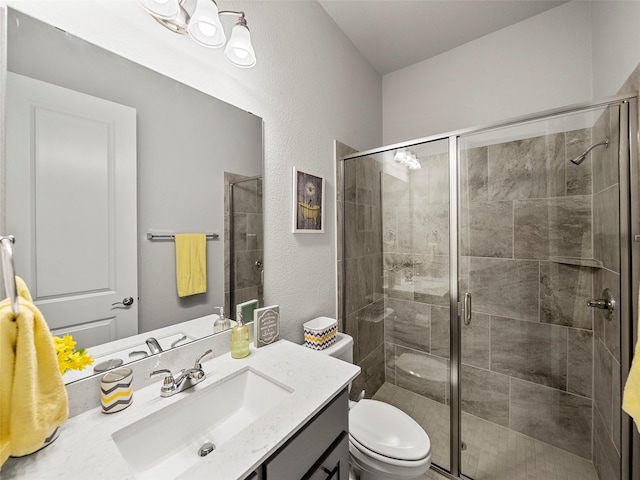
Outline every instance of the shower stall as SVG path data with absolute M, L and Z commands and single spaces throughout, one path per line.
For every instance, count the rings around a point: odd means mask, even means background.
M 339 317 L 343 329 L 355 339 L 354 357 L 363 370 L 351 390 L 398 406 L 422 425 L 431 439 L 433 464 L 453 477 L 502 480 L 523 479 L 631 480 L 631 443 L 635 428 L 619 406 L 634 343 L 640 256 L 640 203 L 638 199 L 638 116 L 636 96 L 627 95 L 516 119 L 502 124 L 451 133 L 357 153 L 340 144 L 337 152 Z

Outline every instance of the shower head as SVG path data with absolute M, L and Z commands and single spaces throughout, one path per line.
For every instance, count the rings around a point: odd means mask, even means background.
M 588 148 L 582 153 L 578 156 L 570 160 L 572 164 L 579 165 L 585 160 L 587 154 L 592 150 L 597 147 L 603 145 L 604 145 L 607 149 L 610 142 L 608 138 L 605 138 L 604 140 L 598 143 L 592 145 Z

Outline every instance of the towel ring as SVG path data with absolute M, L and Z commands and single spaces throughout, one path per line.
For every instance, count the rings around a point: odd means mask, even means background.
M 4 285 L 6 294 L 11 301 L 11 306 L 13 313 L 17 315 L 19 311 L 19 307 L 16 282 L 15 277 L 15 272 L 13 258 L 13 251 L 12 246 L 15 242 L 15 237 L 12 235 L 0 237 L 2 266 Z

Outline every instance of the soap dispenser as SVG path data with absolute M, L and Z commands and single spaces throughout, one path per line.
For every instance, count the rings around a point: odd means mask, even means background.
M 231 357 L 235 359 L 240 359 L 249 355 L 249 330 L 248 326 L 244 325 L 243 322 L 242 314 L 238 314 L 236 321 L 238 322 L 231 330 Z
M 224 307 L 217 307 L 219 311 L 218 314 L 218 318 L 214 321 L 214 325 L 213 329 L 214 333 L 224 332 L 230 328 L 230 319 L 225 317 L 224 311 Z

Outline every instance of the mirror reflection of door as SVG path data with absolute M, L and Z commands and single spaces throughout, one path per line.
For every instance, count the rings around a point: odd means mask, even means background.
M 12 119 L 7 128 L 7 188 L 6 218 L 8 231 L 17 238 L 14 250 L 16 273 L 25 280 L 37 305 L 55 335 L 71 333 L 79 347 L 88 347 L 138 333 L 136 219 L 136 110 L 128 107 L 9 72 L 7 82 L 7 116 Z

